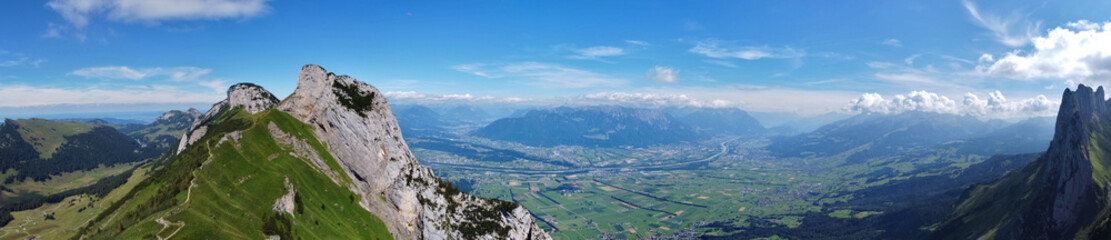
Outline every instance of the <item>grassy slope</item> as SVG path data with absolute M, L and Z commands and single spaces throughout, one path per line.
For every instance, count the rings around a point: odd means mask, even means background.
M 302 207 L 293 215 L 284 214 L 291 222 L 292 236 L 308 239 L 391 239 L 390 235 L 382 221 L 358 205 L 359 196 L 334 183 L 326 176 L 316 171 L 307 161 L 292 157 L 290 146 L 279 146 L 269 134 L 268 123 L 273 122 L 286 132 L 311 143 L 331 167 L 339 167 L 336 162 L 312 136 L 311 129 L 285 113 L 273 110 L 251 116 L 240 110 L 234 109 L 220 114 L 210 125 L 210 134 L 203 140 L 195 144 L 145 183 L 142 188 L 137 188 L 129 200 L 119 205 L 116 211 L 98 217 L 86 232 L 93 239 L 121 239 L 154 238 L 155 233 L 165 237 L 178 230 L 179 226 L 170 226 L 166 229 L 154 220 L 161 217 L 170 222 L 185 224 L 173 237 L 187 239 L 263 238 L 263 221 L 278 213 L 271 209 L 276 200 L 287 192 L 284 182 L 287 177 L 302 200 Z M 239 142 L 229 141 L 216 145 L 221 135 L 220 129 L 235 128 L 236 124 L 242 127 L 249 125 Z M 188 202 L 185 202 L 192 170 L 208 159 L 209 150 L 216 159 L 196 173 L 197 179 Z M 165 194 L 173 194 L 171 199 L 164 199 Z
M 148 177 L 149 167 L 145 166 L 139 168 L 132 174 L 127 183 L 116 189 L 103 198 L 98 198 L 94 196 L 84 195 L 71 196 L 59 203 L 47 204 L 35 209 L 11 213 L 17 219 L 4 226 L 0 226 L 0 240 L 15 239 L 24 239 L 31 235 L 39 236 L 43 239 L 65 239 L 73 236 L 76 232 L 93 218 L 102 212 L 115 202 L 119 200 L 139 183 Z M 44 214 L 53 214 L 55 220 L 45 220 Z M 24 226 L 29 226 L 26 231 L 21 230 Z
M 77 171 L 64 173 L 56 175 L 52 175 L 51 179 L 42 182 L 26 180 L 2 186 L 9 188 L 13 192 L 0 192 L 0 201 L 26 194 L 30 194 L 47 195 L 94 184 L 98 180 L 105 177 L 123 173 L 135 167 L 139 163 L 124 163 L 111 166 L 103 166 L 87 171 Z M 13 169 L 7 172 L 15 172 Z
M 50 158 L 58 147 L 65 143 L 64 137 L 83 133 L 91 131 L 97 125 L 72 121 L 52 121 L 34 118 L 32 119 L 25 119 L 15 120 L 20 127 L 19 132 L 26 142 L 30 143 L 40 155 L 41 158 Z

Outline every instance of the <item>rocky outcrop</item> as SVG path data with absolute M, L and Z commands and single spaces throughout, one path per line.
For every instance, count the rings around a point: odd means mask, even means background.
M 206 113 L 202 115 L 195 109 L 190 109 L 189 113 L 198 115 L 190 127 L 181 138 L 176 152 L 181 152 L 188 146 L 194 143 L 206 134 L 207 128 L 204 124 L 218 114 L 223 108 L 229 108 L 241 107 L 249 113 L 253 114 L 267 110 L 278 104 L 279 100 L 272 93 L 257 85 L 249 83 L 239 83 L 230 87 L 227 93 L 227 98 L 214 104 Z
M 1102 86 L 1096 90 L 1080 84 L 1075 91 L 1066 90 L 1063 94 L 1055 129 L 1055 134 L 1046 153 L 1026 167 L 1010 174 L 990 185 L 970 187 L 964 194 L 952 217 L 935 232 L 935 238 L 944 239 L 1057 239 L 1090 238 L 1083 235 L 1089 232 L 1103 232 L 1098 228 L 1093 228 L 1094 224 L 1106 223 L 1109 216 L 1108 188 L 1111 184 L 1110 162 L 1106 158 L 1111 155 L 1111 141 L 1111 129 L 1103 129 L 1109 123 L 1102 119 L 1109 117 L 1108 106 Z
M 345 75 L 334 75 L 315 65 L 305 65 L 299 73 L 297 90 L 276 108 L 313 127 L 316 138 L 327 145 L 329 153 L 340 163 L 343 172 L 356 182 L 348 188 L 362 195 L 361 205 L 384 220 L 393 235 L 400 239 L 551 239 L 548 235 L 536 225 L 527 210 L 516 204 L 498 200 L 483 199 L 460 192 L 433 175 L 430 169 L 418 163 L 402 138 L 400 129 L 386 100 L 375 87 Z M 327 169 L 327 165 L 317 167 Z
M 1091 224 L 1100 210 L 1107 206 L 1107 202 L 1100 197 L 1106 190 L 1099 187 L 1093 178 L 1093 160 L 1102 161 L 1098 159 L 1091 159 L 1091 144 L 1093 132 L 1101 132 L 1101 119 L 1107 116 L 1107 103 L 1102 86 L 1095 90 L 1080 84 L 1075 91 L 1066 90 L 1063 95 L 1053 139 L 1042 163 L 1042 171 L 1033 181 L 1034 192 L 1041 194 L 1032 198 L 1036 202 L 1050 204 L 1037 204 L 1017 218 L 1013 231 L 997 234 L 1003 238 L 1040 238 L 1057 239 L 1072 238 L 1075 233 Z

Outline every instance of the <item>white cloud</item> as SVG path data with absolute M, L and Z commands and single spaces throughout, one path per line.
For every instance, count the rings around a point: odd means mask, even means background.
M 148 76 L 148 73 L 144 71 L 137 71 L 125 66 L 112 66 L 108 67 L 94 67 L 79 69 L 72 72 L 72 74 L 88 78 L 115 79 L 123 79 L 140 80 Z
M 577 98 L 579 104 L 588 105 L 617 105 L 643 107 L 674 107 L 678 106 L 723 108 L 728 107 L 739 107 L 740 104 L 721 99 L 703 100 L 699 100 L 688 96 L 684 94 L 635 93 L 619 92 L 601 92 L 585 95 Z
M 608 46 L 597 46 L 588 48 L 581 49 L 577 49 L 571 50 L 577 53 L 577 55 L 568 56 L 571 58 L 578 59 L 597 59 L 603 57 L 607 57 L 620 56 L 626 54 L 624 50 L 620 48 Z
M 58 13 L 75 27 L 81 29 L 88 25 L 91 19 L 102 15 L 110 20 L 125 22 L 139 22 L 155 24 L 165 21 L 174 20 L 213 20 L 247 18 L 265 13 L 270 10 L 266 3 L 269 0 L 52 0 L 45 5 Z
M 931 77 L 919 74 L 911 73 L 876 73 L 874 76 L 879 79 L 891 82 L 900 83 L 920 84 L 941 85 L 941 82 Z
M 484 64 L 471 64 L 452 66 L 454 70 L 492 79 L 507 78 L 519 83 L 542 87 L 557 88 L 613 87 L 626 85 L 628 81 L 624 79 L 612 77 L 608 75 L 554 64 L 531 62 L 523 62 L 519 63 L 507 64 L 496 66 Z
M 766 58 L 799 58 L 805 56 L 805 51 L 795 49 L 788 47 L 776 48 L 765 46 L 746 46 L 742 47 L 724 46 L 727 44 L 719 40 L 709 39 L 711 40 L 698 41 L 693 48 L 689 49 L 690 52 L 702 55 L 707 57 L 723 59 L 726 58 L 733 58 L 749 60 L 756 60 Z
M 892 39 L 886 39 L 880 42 L 880 44 L 892 46 L 897 47 L 902 47 L 901 41 L 900 40 L 891 38 Z
M 721 66 L 726 67 L 733 68 L 737 68 L 738 66 L 731 62 L 720 60 L 707 60 L 705 62 Z
M 1069 84 L 1099 81 L 1106 81 L 1111 75 L 1111 22 L 1097 24 L 1086 21 L 1079 21 L 1068 24 L 1065 28 L 1059 27 L 1050 30 L 1046 35 L 1033 38 L 1033 48 L 1028 52 L 1016 50 L 1006 54 L 998 59 L 988 53 L 980 57 L 980 64 L 977 69 L 982 73 L 1016 79 L 1065 79 Z
M 980 99 L 976 94 L 966 93 L 962 101 L 958 102 L 936 93 L 924 91 L 913 91 L 907 95 L 899 94 L 886 98 L 877 93 L 866 93 L 851 102 L 842 109 L 850 112 L 867 113 L 896 114 L 911 111 L 917 111 L 949 114 L 966 115 L 984 119 L 1017 119 L 1042 116 L 1051 116 L 1055 114 L 1059 103 L 1050 100 L 1043 95 L 1038 95 L 1032 98 L 1022 99 L 1015 101 L 1010 101 L 999 91 L 988 92 L 988 99 Z
M 212 69 L 193 67 L 177 67 L 161 68 L 163 67 L 133 69 L 127 66 L 106 66 L 104 67 L 92 67 L 75 70 L 71 74 L 87 78 L 102 79 L 118 79 L 141 80 L 155 78 L 159 78 L 175 82 L 190 82 L 211 89 L 216 92 L 225 92 L 228 86 L 226 81 L 221 79 L 210 79 L 205 77 L 212 72 Z
M 972 17 L 979 25 L 992 32 L 994 38 L 998 41 L 1008 46 L 1015 47 L 1023 46 L 1029 44 L 1031 39 L 1036 31 L 1039 27 L 1038 25 L 1023 21 L 1018 15 L 1012 15 L 1005 18 L 980 11 L 975 4 L 967 0 L 962 0 L 963 5 Z
M 524 103 L 532 100 L 531 99 L 512 97 L 474 96 L 468 93 L 462 94 L 425 94 L 412 91 L 392 91 L 384 93 L 388 100 L 403 103 L 416 103 L 420 104 L 439 103 Z
M 68 104 L 121 104 L 144 103 L 182 103 L 213 102 L 218 101 L 224 97 L 221 93 L 201 93 L 182 90 L 175 87 L 165 86 L 155 86 L 131 87 L 120 89 L 109 89 L 87 88 L 74 89 L 30 86 L 21 85 L 0 86 L 0 107 L 29 107 Z
M 734 85 L 722 87 L 683 87 L 645 88 L 624 92 L 612 92 L 608 91 L 568 97 L 527 98 L 511 97 L 473 96 L 469 94 L 425 94 L 414 92 L 385 92 L 391 103 L 437 103 L 441 104 L 506 103 L 521 106 L 600 105 L 614 105 L 636 107 L 733 107 L 750 111 L 793 112 L 806 115 L 820 114 L 840 110 L 844 105 L 844 100 L 856 97 L 858 93 L 822 90 L 807 90 L 777 87 L 758 87 Z M 783 97 L 785 96 L 807 96 L 805 97 Z
M 227 85 L 226 81 L 222 80 L 211 80 L 209 81 L 198 81 L 197 84 L 211 89 L 216 92 L 224 92 L 228 90 L 229 85 Z
M 631 45 L 642 46 L 646 46 L 650 45 L 650 44 L 644 41 L 634 40 L 625 40 L 626 43 Z
M 904 62 L 908 65 L 913 65 L 914 61 L 919 57 L 922 55 L 920 54 L 914 54 L 904 59 Z
M 72 72 L 72 74 L 88 78 L 111 79 L 123 79 L 140 80 L 151 77 L 164 76 L 173 81 L 190 81 L 195 80 L 207 74 L 211 73 L 211 69 L 192 67 L 181 67 L 163 68 L 159 67 L 153 68 L 133 69 L 126 66 L 108 66 L 104 67 L 92 67 L 79 69 Z
M 42 63 L 46 60 L 39 58 L 35 58 L 29 57 L 23 54 L 15 53 L 7 52 L 9 51 L 0 50 L 0 67 L 8 67 L 29 66 L 38 67 Z
M 678 75 L 680 71 L 670 67 L 660 66 L 657 65 L 653 68 L 649 69 L 647 73 L 647 78 L 653 81 L 665 83 L 674 83 L 679 80 Z

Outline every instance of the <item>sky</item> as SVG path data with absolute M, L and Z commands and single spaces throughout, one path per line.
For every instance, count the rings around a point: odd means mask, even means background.
M 349 75 L 378 87 L 393 103 L 519 104 L 523 105 L 606 104 L 641 106 L 733 107 L 756 112 L 787 112 L 810 115 L 832 112 L 879 112 L 925 111 L 1005 119 L 1055 115 L 1061 92 L 1078 84 L 1104 85 L 1111 74 L 1111 1 L 983 1 L 961 0 L 923 1 L 616 1 L 438 2 L 213 0 L 47 0 L 0 2 L 0 117 L 85 112 L 160 111 L 193 107 L 203 110 L 223 97 L 228 86 L 238 82 L 254 82 L 283 97 L 295 90 L 297 71 L 305 64 L 317 64 L 332 72 Z

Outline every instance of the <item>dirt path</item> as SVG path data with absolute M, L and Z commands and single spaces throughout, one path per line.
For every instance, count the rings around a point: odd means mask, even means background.
M 172 223 L 167 221 L 162 218 L 158 218 L 155 222 L 162 224 L 163 228 L 157 233 L 154 235 L 160 240 L 162 240 L 169 239 L 175 235 L 182 229 L 184 228 L 185 224 L 183 221 L 179 221 L 175 223 Z M 171 225 L 178 226 L 179 226 L 177 229 L 168 236 L 164 238 L 160 236 L 162 232 L 163 231 Z
M 157 219 L 156 218 L 156 222 L 163 225 L 163 228 L 157 233 L 154 235 L 160 240 L 164 240 L 172 238 L 175 235 L 182 229 L 184 228 L 186 224 L 184 221 L 170 222 L 161 217 Z M 201 166 L 196 169 L 192 171 L 193 178 L 190 182 L 190 186 L 187 190 L 187 196 L 181 205 L 185 205 L 190 201 L 191 197 L 191 193 L 194 188 L 198 186 L 195 182 L 198 178 L 197 171 L 201 170 L 210 163 L 214 160 L 214 156 L 211 151 L 211 147 L 208 145 L 205 146 L 209 149 L 208 153 L 209 157 Z M 168 236 L 164 237 L 166 238 L 161 237 L 161 233 L 167 228 L 172 225 L 179 227 Z

